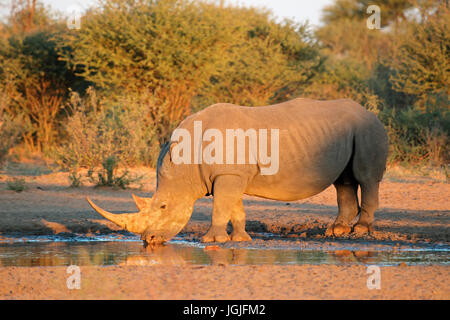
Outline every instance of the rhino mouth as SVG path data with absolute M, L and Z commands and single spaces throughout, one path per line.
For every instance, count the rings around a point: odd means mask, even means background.
M 145 241 L 144 242 L 144 246 L 155 246 L 164 244 L 164 243 L 169 240 L 162 236 L 146 234 L 145 233 L 141 235 L 141 240 Z

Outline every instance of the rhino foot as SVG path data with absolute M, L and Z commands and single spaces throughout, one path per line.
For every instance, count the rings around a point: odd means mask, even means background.
M 372 227 L 365 224 L 362 224 L 358 223 L 354 226 L 353 231 L 354 234 L 359 236 L 363 235 L 368 234 L 371 232 L 372 232 Z
M 201 241 L 204 242 L 226 242 L 230 240 L 230 236 L 228 235 L 226 231 L 220 232 L 210 230 L 210 231 L 206 232 L 208 233 L 202 237 Z
M 351 228 L 348 226 L 347 226 L 340 224 L 335 224 L 337 225 L 333 225 L 328 228 L 325 233 L 326 236 L 335 236 L 337 237 L 349 234 L 351 232 Z
M 243 231 L 239 232 L 235 232 L 233 231 L 231 235 L 231 240 L 234 241 L 252 241 L 252 239 L 248 234 L 247 232 Z

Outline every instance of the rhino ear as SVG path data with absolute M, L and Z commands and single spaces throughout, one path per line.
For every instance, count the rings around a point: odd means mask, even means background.
M 152 198 L 145 198 L 139 197 L 133 194 L 132 195 L 132 196 L 139 211 L 148 211 L 148 210 L 150 207 L 152 202 Z

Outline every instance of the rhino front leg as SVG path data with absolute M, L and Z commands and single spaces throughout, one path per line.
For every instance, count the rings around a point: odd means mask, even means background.
M 234 241 L 251 241 L 252 239 L 251 238 L 245 230 L 246 218 L 246 217 L 242 201 L 242 194 L 240 198 L 238 204 L 232 209 L 234 209 L 231 214 L 231 222 L 233 227 L 233 231 L 231 235 L 231 240 Z
M 213 202 L 212 223 L 210 228 L 206 235 L 202 239 L 203 242 L 222 242 L 229 241 L 230 238 L 226 230 L 227 224 L 231 219 L 233 226 L 233 232 L 231 236 L 231 240 L 238 241 L 246 241 L 251 239 L 245 231 L 245 214 L 242 203 L 242 196 L 245 188 L 242 180 L 239 176 L 231 175 L 223 175 L 215 178 L 213 186 Z

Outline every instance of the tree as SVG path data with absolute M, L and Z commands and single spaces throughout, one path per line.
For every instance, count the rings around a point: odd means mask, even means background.
M 156 97 L 160 110 L 150 110 L 148 116 L 161 115 L 161 131 L 168 138 L 165 128 L 170 128 L 191 112 L 191 107 L 196 110 L 217 102 L 229 102 L 252 105 L 264 104 L 289 97 L 312 78 L 321 62 L 315 44 L 309 39 L 305 28 L 289 22 L 278 24 L 271 19 L 268 12 L 260 10 L 218 5 L 210 2 L 181 0 L 111 0 L 101 2 L 101 8 L 91 10 L 82 21 L 83 27 L 79 30 L 63 35 L 59 41 L 63 58 L 81 76 L 112 95 L 139 95 L 147 91 Z M 70 53 L 62 48 L 71 48 Z
M 392 50 L 395 50 L 396 42 L 395 36 L 400 24 L 406 20 L 406 10 L 412 8 L 413 6 L 410 0 L 384 0 L 375 2 L 367 0 L 337 0 L 335 3 L 325 8 L 322 19 L 324 23 L 322 27 L 318 29 L 316 34 L 327 50 L 330 54 L 342 57 L 349 57 L 366 64 L 367 68 L 372 69 L 380 57 L 388 57 L 392 55 Z M 376 30 L 370 30 L 367 28 L 366 21 L 369 16 L 366 11 L 370 4 L 375 4 L 379 6 L 381 11 L 381 26 L 384 31 Z
M 368 16 L 366 10 L 371 5 L 375 5 L 379 6 L 382 14 L 382 27 L 386 27 L 401 20 L 405 20 L 406 16 L 405 11 L 414 7 L 415 2 L 430 1 L 428 0 L 418 0 L 414 1 L 410 0 L 380 0 L 376 1 L 366 0 L 336 0 L 333 4 L 326 7 L 323 11 L 323 21 L 327 24 L 331 24 L 345 20 L 354 20 L 364 21 L 364 23 Z
M 450 88 L 449 86 L 450 80 L 450 36 L 449 27 L 450 15 L 449 10 L 443 3 L 435 12 L 424 21 L 412 24 L 412 25 L 407 35 L 402 42 L 397 54 L 392 61 L 391 66 L 395 71 L 391 78 L 394 89 L 400 92 L 414 95 L 425 101 L 427 97 L 433 94 L 442 93 L 448 96 Z
M 61 61 L 56 49 L 54 38 L 55 34 L 62 31 L 66 27 L 52 19 L 49 11 L 43 8 L 41 4 L 28 1 L 28 5 L 20 10 L 16 8 L 13 12 L 14 13 L 3 26 L 4 33 L 0 44 L 0 91 L 8 96 L 8 104 L 3 106 L 5 113 L 13 117 L 22 119 L 22 139 L 30 151 L 34 152 L 49 151 L 55 144 L 59 128 L 58 117 L 62 115 L 64 99 L 68 96 L 68 88 L 82 81 L 75 76 L 72 71 L 67 69 L 65 63 Z
M 299 94 L 302 90 L 319 72 L 324 58 L 319 54 L 317 44 L 310 38 L 312 37 L 306 25 L 298 25 L 286 20 L 282 25 L 268 19 L 267 13 L 251 10 L 230 8 L 228 18 L 227 25 L 232 26 L 234 30 L 230 30 L 235 36 L 215 63 L 215 68 L 210 78 L 200 90 L 197 105 L 206 105 L 219 102 L 226 102 L 244 105 L 255 106 L 284 101 Z
M 69 54 L 62 52 L 64 58 L 70 65 L 79 70 L 78 74 L 95 84 L 97 88 L 120 94 L 147 91 L 155 95 L 165 106 L 166 115 L 170 121 L 177 121 L 190 112 L 190 101 L 202 83 L 208 79 L 212 63 L 219 53 L 223 44 L 227 42 L 231 35 L 227 34 L 215 24 L 205 5 L 198 5 L 192 2 L 167 0 L 168 1 L 131 1 L 114 0 L 103 1 L 101 9 L 91 11 L 84 17 L 83 27 L 72 34 L 64 35 L 61 44 L 74 49 Z
M 10 34 L 22 34 L 32 32 L 40 28 L 49 24 L 50 17 L 49 12 L 43 5 L 35 0 L 12 0 L 10 3 L 10 14 L 8 18 L 7 24 L 7 28 Z

